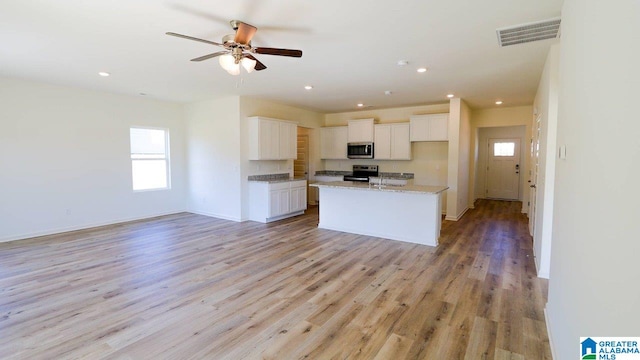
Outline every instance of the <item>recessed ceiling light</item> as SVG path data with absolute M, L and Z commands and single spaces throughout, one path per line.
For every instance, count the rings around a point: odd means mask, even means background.
M 98 74 L 103 77 L 107 77 L 110 76 L 110 73 L 106 72 L 99 72 Z
M 391 95 L 392 93 L 392 91 L 388 90 L 384 91 L 384 94 L 387 95 Z
M 399 60 L 397 63 L 398 66 L 404 66 L 408 65 L 408 61 L 406 60 Z
M 306 90 L 310 90 L 313 89 L 313 86 L 309 85 L 307 85 L 304 87 Z
M 495 103 L 496 105 L 500 105 L 504 102 L 500 101 L 496 101 Z
M 139 95 L 144 96 L 146 96 L 148 94 L 141 92 L 140 91 Z
M 358 107 L 362 107 L 365 105 L 362 103 L 358 103 L 357 105 Z
M 454 96 L 454 94 L 448 94 L 447 97 L 449 98 L 453 98 Z
M 421 67 L 422 68 L 418 68 L 417 71 L 419 73 L 425 73 L 427 70 L 427 68 Z

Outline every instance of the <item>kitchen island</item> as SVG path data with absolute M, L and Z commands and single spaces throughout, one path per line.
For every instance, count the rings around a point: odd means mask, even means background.
M 371 184 L 345 181 L 339 182 L 321 182 L 309 185 L 319 188 L 319 228 L 341 231 L 433 246 L 437 246 L 442 221 L 441 206 L 442 193 L 449 187 L 443 186 L 425 186 L 417 185 L 395 186 L 379 186 Z

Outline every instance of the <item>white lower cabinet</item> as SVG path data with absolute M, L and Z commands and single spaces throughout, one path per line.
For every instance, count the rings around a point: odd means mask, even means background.
M 264 223 L 302 214 L 307 207 L 307 184 L 306 180 L 295 180 L 290 181 L 270 183 L 262 182 L 250 182 L 250 219 L 256 221 Z

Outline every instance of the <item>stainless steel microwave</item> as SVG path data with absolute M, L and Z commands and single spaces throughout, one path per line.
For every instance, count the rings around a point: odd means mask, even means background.
M 351 159 L 374 159 L 374 142 L 358 142 L 356 143 L 347 143 L 347 157 Z

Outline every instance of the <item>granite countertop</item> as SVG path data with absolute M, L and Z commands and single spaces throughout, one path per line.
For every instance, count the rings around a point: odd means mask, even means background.
M 382 191 L 387 192 L 417 193 L 424 194 L 435 194 L 442 193 L 449 188 L 446 186 L 410 185 L 401 186 L 387 185 L 379 186 L 360 182 L 342 181 L 336 182 L 320 182 L 309 185 L 316 187 L 323 187 L 340 188 L 352 190 Z
M 410 179 L 414 179 L 414 173 L 407 173 L 401 172 L 403 173 L 391 172 L 379 172 L 379 177 L 390 179 L 405 179 L 409 180 Z
M 248 177 L 248 181 L 253 182 L 272 183 L 289 182 L 293 181 L 306 180 L 305 178 L 290 177 L 289 173 L 284 173 L 280 174 L 274 174 L 256 175 L 252 175 Z

